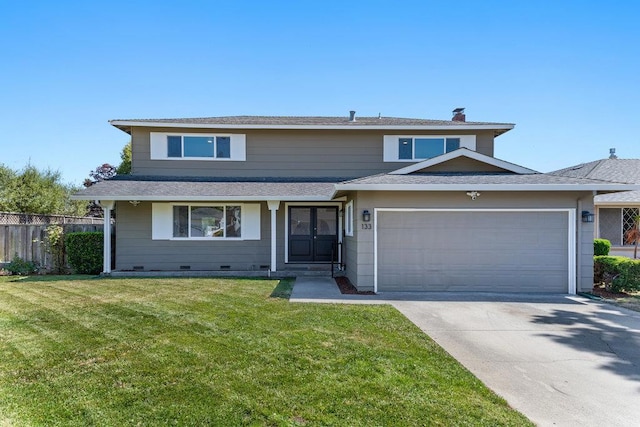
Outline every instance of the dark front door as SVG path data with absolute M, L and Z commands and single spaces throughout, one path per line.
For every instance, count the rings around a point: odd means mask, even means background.
M 338 207 L 289 207 L 289 262 L 329 262 L 337 257 L 336 251 L 338 236 Z

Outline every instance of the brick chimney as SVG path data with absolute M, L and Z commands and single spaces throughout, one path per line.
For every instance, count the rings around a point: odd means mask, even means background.
M 465 108 L 455 108 L 453 111 L 453 116 L 452 121 L 463 122 L 467 121 L 466 120 L 466 116 L 464 113 Z

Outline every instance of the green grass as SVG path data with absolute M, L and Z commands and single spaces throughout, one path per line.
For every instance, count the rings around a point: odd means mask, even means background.
M 99 279 L 86 276 L 27 278 L 0 277 L 0 425 L 120 426 L 125 425 L 259 425 L 289 426 L 342 425 L 347 426 L 432 425 L 531 425 L 527 419 L 514 411 L 391 306 L 293 304 L 287 301 L 292 281 L 220 279 Z

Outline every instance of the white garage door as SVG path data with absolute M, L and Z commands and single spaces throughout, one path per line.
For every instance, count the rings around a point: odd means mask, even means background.
M 377 217 L 377 291 L 456 291 L 564 293 L 569 292 L 569 220 L 567 211 L 391 211 L 379 210 Z

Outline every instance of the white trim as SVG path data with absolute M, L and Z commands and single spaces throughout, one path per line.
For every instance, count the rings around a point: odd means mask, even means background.
M 218 202 L 205 203 L 179 202 L 171 203 L 160 202 L 156 203 L 152 203 L 152 219 L 151 223 L 152 233 L 152 240 L 189 241 L 201 241 L 205 242 L 224 241 L 242 241 L 261 240 L 261 211 L 259 203 L 221 203 L 214 205 Z M 173 237 L 173 206 L 187 206 L 189 209 L 189 230 L 191 227 L 191 207 L 205 206 L 206 207 L 213 207 L 224 206 L 226 215 L 226 207 L 240 206 L 241 210 L 241 226 L 242 228 L 241 237 Z
M 150 160 L 157 160 L 184 161 L 246 161 L 246 134 L 217 133 L 198 133 L 176 132 L 150 132 Z M 182 137 L 182 151 L 184 151 L 184 137 L 209 137 L 213 138 L 222 137 L 228 137 L 230 140 L 230 157 L 217 157 L 214 150 L 214 157 L 185 157 L 183 154 L 179 157 L 168 157 L 168 136 L 178 136 Z M 215 143 L 217 147 L 217 138 Z
M 470 209 L 458 208 L 374 208 L 374 245 L 373 249 L 374 285 L 374 292 L 377 293 L 378 285 L 378 213 L 381 212 L 563 212 L 567 213 L 568 225 L 568 233 L 567 237 L 568 251 L 568 283 L 567 290 L 568 294 L 576 294 L 576 277 L 577 273 L 576 254 L 576 208 L 474 208 Z
M 111 212 L 115 205 L 115 202 L 112 200 L 100 200 L 99 203 L 103 210 L 103 274 L 111 274 Z
M 430 159 L 427 159 L 406 167 L 390 172 L 389 175 L 404 175 L 439 164 L 461 157 L 465 157 L 509 171 L 519 174 L 537 174 L 538 172 L 518 165 L 485 155 L 469 149 L 461 148 Z
M 346 236 L 353 237 L 354 233 L 354 201 L 352 200 L 345 204 L 343 210 L 344 214 L 345 234 Z
M 626 191 L 632 189 L 640 189 L 640 185 L 620 184 L 475 184 L 471 183 L 467 184 L 377 184 L 355 183 L 348 183 L 344 184 L 336 184 L 336 191 L 352 191 L 356 190 L 361 191 L 468 191 L 472 190 L 481 191 L 577 191 Z
M 342 202 L 286 202 L 285 205 L 284 215 L 285 219 L 284 224 L 284 260 L 285 264 L 289 262 L 288 257 L 288 253 L 289 243 L 288 239 L 289 227 L 289 206 L 308 206 L 312 207 L 317 206 L 337 206 L 339 210 L 342 205 Z M 342 222 L 338 220 L 338 243 L 342 243 Z M 340 218 L 339 212 L 337 217 Z
M 280 201 L 268 201 L 267 204 L 270 212 L 271 222 L 271 252 L 270 267 L 270 271 L 275 272 L 277 267 L 277 212 L 280 206 Z
M 575 209 L 569 209 L 568 212 L 568 263 L 568 294 L 576 295 L 578 269 L 577 259 L 577 250 L 576 246 L 577 242 L 577 223 L 576 219 L 577 215 Z
M 338 130 L 435 130 L 439 131 L 444 130 L 450 131 L 465 130 L 502 130 L 507 131 L 514 128 L 515 124 L 468 124 L 464 125 L 460 124 L 450 125 L 360 125 L 356 124 L 338 125 L 261 125 L 239 124 L 217 124 L 213 123 L 209 124 L 165 122 L 130 121 L 126 120 L 112 120 L 108 122 L 115 127 L 147 127 L 178 128 L 219 129 L 306 129 L 311 130 L 315 129 Z
M 319 201 L 319 203 L 327 202 L 333 200 L 332 196 L 319 196 L 321 195 L 312 196 L 282 195 L 266 196 L 217 196 L 213 195 L 205 196 L 186 196 L 182 195 L 164 196 L 152 196 L 130 195 L 122 196 L 108 196 L 110 200 L 119 201 L 128 201 L 130 200 L 160 202 L 204 202 L 209 201 L 214 202 L 237 201 L 309 201 Z M 73 200 L 92 200 L 96 199 L 96 195 L 75 195 L 70 198 Z

